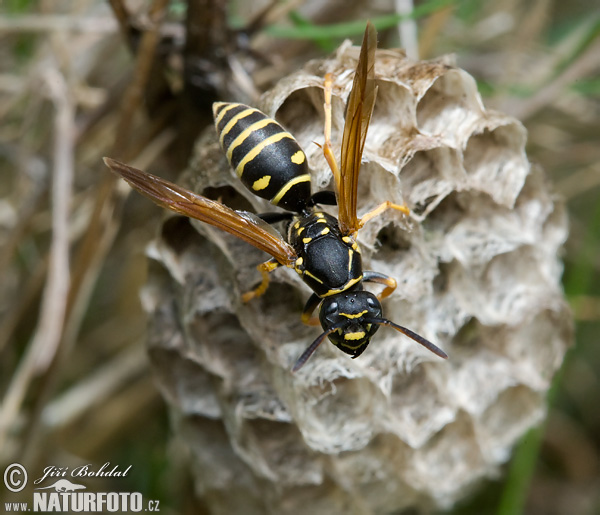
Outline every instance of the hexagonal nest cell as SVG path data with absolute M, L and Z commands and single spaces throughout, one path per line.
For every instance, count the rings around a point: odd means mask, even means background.
M 359 189 L 359 212 L 364 212 L 387 200 L 408 205 L 411 216 L 391 211 L 369 222 L 358 234 L 365 267 L 397 278 L 399 287 L 383 304 L 386 317 L 419 333 L 444 349 L 451 357 L 443 361 L 399 333 L 382 327 L 362 356 L 355 360 L 324 343 L 299 373 L 289 371 L 295 360 L 320 332 L 300 322 L 301 307 L 311 293 L 292 270 L 276 269 L 267 294 L 244 305 L 239 295 L 253 288 L 260 279 L 255 267 L 267 257 L 239 240 L 200 223 L 169 219 L 162 234 L 148 250 L 157 265 L 143 296 L 151 321 L 150 355 L 164 395 L 172 411 L 176 432 L 189 451 L 197 490 L 215 513 L 304 513 L 384 513 L 407 508 L 448 507 L 471 491 L 479 480 L 497 473 L 519 436 L 545 416 L 544 396 L 571 340 L 571 318 L 560 287 L 562 267 L 558 254 L 568 232 L 563 205 L 554 198 L 542 172 L 529 164 L 524 150 L 526 131 L 516 119 L 484 108 L 473 78 L 447 60 L 415 63 L 398 51 L 380 50 L 375 61 L 378 99 L 365 146 Z M 286 125 L 307 153 L 315 188 L 332 188 L 332 178 L 319 145 L 323 143 L 323 76 L 333 73 L 333 150 L 339 157 L 345 106 L 360 49 L 345 42 L 331 59 L 314 61 L 264 94 L 260 108 Z M 227 191 L 228 197 L 259 212 L 275 210 L 242 187 L 222 155 L 213 130 L 199 140 L 193 161 L 180 182 L 197 191 Z

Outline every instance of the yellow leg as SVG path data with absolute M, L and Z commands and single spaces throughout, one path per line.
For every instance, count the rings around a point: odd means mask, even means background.
M 366 282 L 371 282 L 384 285 L 385 287 L 382 292 L 377 295 L 378 300 L 382 301 L 381 300 L 387 297 L 396 289 L 397 285 L 397 281 L 393 278 L 377 272 L 369 271 L 365 271 L 362 279 Z
M 324 129 L 324 133 L 325 141 L 323 147 L 324 156 L 331 170 L 335 180 L 337 191 L 340 192 L 340 186 L 341 176 L 339 168 L 332 150 L 331 141 L 332 111 L 331 99 L 332 95 L 333 75 L 329 73 L 325 75 L 324 88 L 324 94 L 325 98 L 324 107 L 325 122 Z
M 383 291 L 378 294 L 377 296 L 378 300 L 381 300 L 387 297 L 395 290 L 397 286 L 397 282 L 396 280 L 392 278 L 388 278 L 388 281 L 381 283 L 386 285 L 386 286 Z
M 400 211 L 407 216 L 411 213 L 407 206 L 395 204 L 390 201 L 386 201 L 378 206 L 374 209 L 363 216 L 359 221 L 359 229 L 363 227 L 368 221 L 380 215 L 385 211 L 389 209 L 394 209 Z
M 307 302 L 305 306 L 301 317 L 301 321 L 305 324 L 311 326 L 317 326 L 321 323 L 318 316 L 312 316 L 316 308 L 318 307 L 322 300 L 317 295 L 313 293 Z
M 246 303 L 256 297 L 263 295 L 267 289 L 269 282 L 269 273 L 279 267 L 281 265 L 274 258 L 257 266 L 258 271 L 261 272 L 262 280 L 258 287 L 251 291 L 247 292 L 242 295 L 242 302 Z
M 318 326 L 320 325 L 320 321 L 318 317 L 319 316 L 308 316 L 304 314 L 303 314 L 301 318 L 301 320 L 305 325 L 312 326 Z

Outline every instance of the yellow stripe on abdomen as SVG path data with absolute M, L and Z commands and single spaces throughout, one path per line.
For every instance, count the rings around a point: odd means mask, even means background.
M 295 141 L 291 134 L 287 132 L 283 131 L 267 138 L 262 141 L 249 151 L 239 163 L 236 168 L 236 172 L 239 178 L 242 176 L 245 166 L 259 155 L 265 148 L 286 138 L 291 139 Z
M 214 102 L 213 105 L 213 114 L 215 125 L 217 127 L 227 113 L 232 109 L 233 109 L 241 104 L 234 103 L 218 102 Z
M 277 205 L 279 202 L 292 187 L 299 183 L 304 182 L 310 182 L 311 178 L 309 174 L 304 174 L 294 178 L 287 182 L 275 196 L 271 201 L 272 204 Z
M 263 114 L 257 110 L 253 108 L 248 107 L 235 115 L 230 119 L 222 130 L 220 136 L 219 141 L 221 146 L 223 147 L 223 143 L 225 138 L 229 133 L 238 123 L 242 119 L 252 115 L 256 113 Z
M 256 122 L 252 124 L 241 132 L 233 141 L 228 148 L 226 154 L 227 158 L 231 163 L 231 158 L 234 150 L 244 143 L 245 140 L 254 132 L 264 128 L 271 124 L 277 124 L 272 119 L 266 118 Z

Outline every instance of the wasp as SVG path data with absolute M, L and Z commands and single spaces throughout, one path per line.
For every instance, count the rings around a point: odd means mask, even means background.
M 269 281 L 269 273 L 281 266 L 294 269 L 313 292 L 307 301 L 301 319 L 309 325 L 321 324 L 323 331 L 295 362 L 292 371 L 299 370 L 327 337 L 339 349 L 355 358 L 361 355 L 380 326 L 388 326 L 404 334 L 442 358 L 448 358 L 443 351 L 420 335 L 385 318 L 380 301 L 394 291 L 397 282 L 392 278 L 373 271 L 363 271 L 360 248 L 357 242 L 357 232 L 367 221 L 390 208 L 409 214 L 407 207 L 385 202 L 359 219 L 357 215 L 358 179 L 364 146 L 377 92 L 374 70 L 377 36 L 374 27 L 368 22 L 364 36 L 352 88 L 348 98 L 339 166 L 332 150 L 331 139 L 331 99 L 333 79 L 329 74 L 324 78 L 325 141 L 322 148 L 334 178 L 336 193 L 325 191 L 311 193 L 311 180 L 306 157 L 295 138 L 278 123 L 258 110 L 242 104 L 218 102 L 213 105 L 216 133 L 228 161 L 242 182 L 251 192 L 285 211 L 260 215 L 234 210 L 222 204 L 187 190 L 157 176 L 149 174 L 109 158 L 105 158 L 106 165 L 139 192 L 161 206 L 181 214 L 207 223 L 234 235 L 270 255 L 271 259 L 257 266 L 263 280 L 254 290 L 241 296 L 244 303 L 266 292 Z M 338 219 L 318 209 L 319 204 L 338 204 Z M 385 287 L 378 296 L 364 289 L 364 283 L 378 283 Z M 270 224 L 287 220 L 286 238 L 272 228 Z M 312 315 L 318 308 L 318 318 Z

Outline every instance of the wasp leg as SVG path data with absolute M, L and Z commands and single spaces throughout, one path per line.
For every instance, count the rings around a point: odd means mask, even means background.
M 264 294 L 268 286 L 269 282 L 269 273 L 271 272 L 280 266 L 280 263 L 273 259 L 271 259 L 257 266 L 258 271 L 262 274 L 262 280 L 258 287 L 251 291 L 247 292 L 242 295 L 242 302 L 247 303 L 252 299 L 260 296 Z
M 307 325 L 314 326 L 319 325 L 319 320 L 318 316 L 312 316 L 313 313 L 317 307 L 318 307 L 322 300 L 319 296 L 313 293 L 309 298 L 304 308 L 301 318 L 302 322 Z
M 376 283 L 385 285 L 384 290 L 377 295 L 378 300 L 381 300 L 387 297 L 396 289 L 397 285 L 396 280 L 391 277 L 385 275 L 377 272 L 371 271 L 365 271 L 363 275 L 363 281 Z
M 359 229 L 363 227 L 368 221 L 380 215 L 384 212 L 389 209 L 394 209 L 400 211 L 407 216 L 411 213 L 407 206 L 392 203 L 391 201 L 386 201 L 378 206 L 374 209 L 363 216 L 359 221 Z
M 339 193 L 341 182 L 341 173 L 332 150 L 331 139 L 332 111 L 331 99 L 332 95 L 333 76 L 330 72 L 325 75 L 324 88 L 324 94 L 325 98 L 324 105 L 325 124 L 324 125 L 324 135 L 325 139 L 323 147 L 324 156 L 334 176 L 337 190 Z

